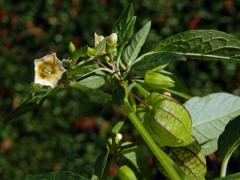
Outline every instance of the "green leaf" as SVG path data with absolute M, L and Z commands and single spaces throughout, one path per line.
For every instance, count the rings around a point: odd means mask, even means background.
M 134 27 L 136 21 L 136 17 L 134 17 L 136 16 L 132 17 L 130 21 L 127 22 L 127 23 L 122 30 L 122 32 L 121 30 L 118 34 L 119 39 L 119 43 L 122 47 L 123 46 L 128 43 L 129 40 L 132 36 L 133 35 Z
M 107 144 L 102 152 L 101 152 L 96 161 L 95 168 L 95 174 L 101 179 L 103 176 L 104 172 L 107 162 L 109 154 L 109 148 Z
M 128 66 L 128 67 L 132 65 L 137 57 L 143 45 L 146 40 L 148 34 L 151 26 L 151 22 L 148 22 L 137 32 L 130 43 L 126 48 L 123 54 L 123 59 Z
M 123 126 L 124 125 L 124 121 L 118 121 L 117 124 L 116 123 L 112 129 L 112 133 L 116 134 L 119 133 L 119 132 Z
M 90 179 L 79 175 L 68 171 L 64 171 L 60 172 L 52 172 L 40 175 L 27 175 L 25 178 L 25 180 L 90 180 Z
M 144 76 L 147 71 L 157 67 L 164 64 L 171 63 L 175 61 L 184 61 L 186 60 L 184 56 L 177 54 L 173 52 L 158 52 L 160 53 L 154 52 L 150 52 L 139 57 L 134 63 L 131 68 L 129 73 L 131 77 L 132 76 L 139 76 L 144 77 Z
M 214 30 L 193 30 L 185 32 L 172 36 L 162 41 L 155 47 L 154 51 L 169 51 L 176 52 L 187 57 L 189 59 L 203 60 L 216 61 L 222 61 L 229 62 L 240 63 L 240 40 L 232 35 L 222 32 Z
M 97 89 L 101 87 L 105 84 L 105 79 L 101 76 L 91 76 L 89 77 L 88 77 L 80 81 L 78 81 L 78 83 L 92 89 Z
M 192 142 L 191 132 L 192 126 L 191 118 L 188 112 L 185 107 L 172 98 L 156 93 L 152 93 L 146 100 L 146 104 L 150 106 L 149 110 L 145 113 L 144 118 L 144 125 L 146 129 L 155 141 L 160 147 L 165 146 L 177 147 L 187 145 Z
M 205 155 L 209 155 L 217 150 L 217 142 L 220 135 L 224 130 L 229 121 L 236 117 L 240 114 L 240 97 L 236 96 L 226 93 L 216 93 L 203 97 L 194 97 L 187 101 L 184 105 L 190 114 L 192 118 L 192 123 L 193 129 L 192 134 L 201 145 Z
M 126 165 L 122 166 L 121 166 L 118 171 L 118 176 L 120 180 L 137 180 L 137 179 L 134 173 L 131 168 Z
M 196 141 L 185 147 L 169 147 L 168 149 L 169 155 L 179 166 L 187 175 L 193 179 L 198 179 L 198 180 L 206 178 L 204 178 L 207 172 L 206 164 L 206 160 L 204 155 L 201 151 L 201 146 Z
M 71 82 L 73 83 L 69 84 L 69 87 L 79 90 L 82 92 L 86 93 L 90 98 L 92 98 L 93 101 L 103 104 L 106 104 L 112 101 L 112 96 L 108 94 L 103 92 L 103 91 L 96 89 L 92 89 L 80 84 L 76 82 Z
M 148 151 L 147 147 L 141 144 L 143 142 L 137 143 L 139 144 L 127 142 L 125 143 L 123 143 L 121 147 L 122 150 L 120 152 L 122 157 L 132 164 L 128 164 L 131 165 L 137 170 L 137 171 L 140 175 L 142 179 L 150 179 L 150 173 L 151 171 L 149 165 L 145 162 L 148 161 L 150 153 Z M 125 161 L 124 161 L 125 163 L 127 162 Z
M 99 66 L 96 64 L 90 64 L 92 65 L 82 66 L 77 66 L 74 68 L 66 72 L 67 77 L 70 78 L 80 78 L 85 75 L 90 73 L 97 69 Z
M 122 31 L 123 28 L 124 30 L 124 26 L 131 20 L 134 15 L 134 11 L 132 3 L 130 3 L 128 7 L 124 9 L 122 13 L 116 22 L 113 29 L 114 29 L 114 32 L 118 32 Z
M 75 64 L 78 60 L 78 59 L 83 57 L 87 57 L 87 51 L 88 47 L 87 46 L 83 46 L 85 47 L 82 47 L 79 49 L 75 51 L 74 52 L 71 59 L 72 59 L 73 64 Z

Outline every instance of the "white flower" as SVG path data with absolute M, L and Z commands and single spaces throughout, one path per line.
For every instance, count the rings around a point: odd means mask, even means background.
M 100 42 L 104 40 L 104 36 L 100 35 L 99 35 L 96 33 L 94 33 L 95 43 L 94 47 L 98 46 Z
M 123 137 L 121 133 L 117 133 L 115 138 L 115 142 L 118 144 L 122 139 Z
M 66 70 L 62 65 L 62 62 L 57 58 L 56 53 L 52 53 L 52 54 L 44 56 L 44 57 L 37 59 L 34 60 L 35 70 L 35 76 L 34 83 L 39 84 L 45 86 L 51 86 L 53 89 L 57 84 L 60 79 L 61 79 L 62 75 Z

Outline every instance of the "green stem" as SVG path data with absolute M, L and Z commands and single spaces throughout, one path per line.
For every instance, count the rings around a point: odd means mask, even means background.
M 134 87 L 137 88 L 137 89 L 140 94 L 141 95 L 145 98 L 149 96 L 150 94 L 150 92 L 145 89 L 139 84 L 135 82 L 133 83 L 128 87 L 128 91 L 130 92 Z
M 167 154 L 160 149 L 156 144 L 152 138 L 146 130 L 136 115 L 133 111 L 127 99 L 125 97 L 124 102 L 124 108 L 127 112 L 128 116 L 130 120 L 141 136 L 153 153 L 158 160 L 161 164 L 165 170 L 168 175 L 170 179 L 177 180 L 181 180 L 181 178 L 174 168 L 173 164 L 175 163 L 169 158 Z
M 236 140 L 236 144 L 235 142 L 234 145 L 229 148 L 223 160 L 221 167 L 220 177 L 225 177 L 226 175 L 228 163 L 230 159 L 230 158 L 235 150 L 237 149 L 240 144 L 240 138 L 237 142 Z

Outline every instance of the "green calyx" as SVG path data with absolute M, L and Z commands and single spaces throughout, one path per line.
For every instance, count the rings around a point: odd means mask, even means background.
M 192 142 L 191 132 L 192 124 L 191 118 L 187 110 L 180 104 L 176 101 L 170 97 L 165 96 L 157 93 L 152 93 L 146 100 L 147 104 L 153 107 L 147 111 L 144 116 L 144 125 L 152 137 L 160 147 L 164 146 L 177 147 L 188 145 Z
M 187 175 L 193 179 L 201 180 L 202 179 L 206 179 L 204 178 L 207 172 L 206 165 L 206 160 L 204 155 L 201 151 L 201 147 L 199 143 L 196 142 L 198 141 L 194 141 L 194 142 L 184 147 L 172 147 L 168 148 L 169 155 L 178 165 Z

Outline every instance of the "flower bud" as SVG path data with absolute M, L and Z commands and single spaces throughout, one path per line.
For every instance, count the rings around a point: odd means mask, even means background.
M 69 50 L 70 53 L 74 53 L 76 49 L 74 44 L 72 43 L 74 42 L 70 42 L 68 47 L 69 49 Z
M 123 137 L 121 133 L 117 133 L 115 138 L 115 142 L 118 144 L 122 139 L 122 137 Z
M 104 36 L 99 35 L 96 33 L 94 33 L 95 42 L 94 47 L 97 47 L 98 46 L 100 42 L 104 40 Z
M 107 37 L 107 44 L 109 48 L 115 48 L 117 44 L 118 36 L 117 38 L 117 33 L 112 33 L 111 35 Z
M 175 83 L 174 80 L 173 80 L 168 76 L 158 72 L 149 71 L 145 74 L 145 78 L 144 80 L 145 84 L 151 88 L 151 89 L 155 89 L 166 88 L 174 87 Z

